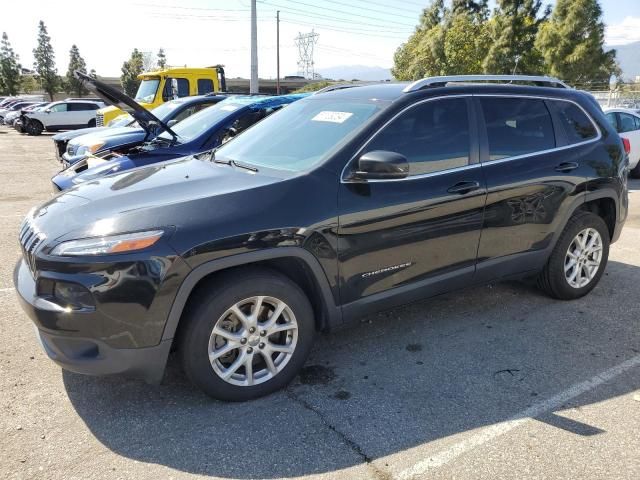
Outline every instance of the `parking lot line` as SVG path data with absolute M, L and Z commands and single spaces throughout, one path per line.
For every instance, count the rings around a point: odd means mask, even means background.
M 498 437 L 507 433 L 534 418 L 544 413 L 555 409 L 567 402 L 615 378 L 633 368 L 640 365 L 640 354 L 624 362 L 596 375 L 588 380 L 575 384 L 558 394 L 534 405 L 513 416 L 507 421 L 484 428 L 477 433 L 425 459 L 402 471 L 395 477 L 399 480 L 408 480 L 426 473 L 430 470 L 439 468 L 449 463 L 453 460 L 469 451 L 489 442 Z

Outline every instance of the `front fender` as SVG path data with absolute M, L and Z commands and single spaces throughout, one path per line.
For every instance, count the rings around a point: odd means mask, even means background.
M 244 253 L 209 261 L 193 269 L 186 277 L 182 283 L 175 298 L 168 317 L 162 337 L 162 341 L 173 339 L 177 330 L 184 308 L 191 293 L 199 282 L 206 276 L 229 268 L 252 264 L 260 261 L 290 258 L 295 258 L 305 262 L 311 271 L 323 300 L 325 313 L 328 326 L 336 326 L 342 323 L 341 309 L 335 303 L 327 278 L 318 261 L 310 252 L 300 247 L 279 247 L 270 249 Z

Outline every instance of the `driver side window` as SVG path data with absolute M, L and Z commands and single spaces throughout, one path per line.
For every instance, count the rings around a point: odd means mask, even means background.
M 375 136 L 362 153 L 380 150 L 398 153 L 406 157 L 409 163 L 409 176 L 413 176 L 447 170 L 468 165 L 470 160 L 470 138 L 467 101 L 462 98 L 429 101 L 419 104 L 402 113 L 388 124 Z

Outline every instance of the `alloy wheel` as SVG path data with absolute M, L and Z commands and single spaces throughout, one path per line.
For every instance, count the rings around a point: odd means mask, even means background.
M 586 228 L 578 233 L 574 238 L 570 244 L 565 257 L 564 268 L 565 278 L 570 286 L 577 289 L 584 287 L 590 283 L 596 275 L 599 269 L 602 260 L 603 246 L 602 238 L 599 232 L 592 228 Z
M 267 296 L 256 296 L 238 302 L 225 311 L 216 322 L 209 338 L 208 353 L 210 363 L 215 373 L 226 382 L 239 386 L 251 386 L 266 382 L 282 371 L 290 360 L 295 350 L 298 339 L 298 326 L 294 313 L 288 305 L 278 298 Z

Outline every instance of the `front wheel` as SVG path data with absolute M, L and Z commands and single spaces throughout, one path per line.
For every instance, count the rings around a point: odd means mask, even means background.
M 43 132 L 44 128 L 44 127 L 41 122 L 40 122 L 36 120 L 30 120 L 27 124 L 25 128 L 26 131 L 28 135 L 36 136 L 41 134 Z
M 607 226 L 601 217 L 591 212 L 579 212 L 569 220 L 554 249 L 538 279 L 539 287 L 554 298 L 566 300 L 579 298 L 587 294 L 596 286 L 604 272 L 608 258 L 610 241 L 609 231 Z
M 244 269 L 224 276 L 200 288 L 191 302 L 184 331 L 180 334 L 179 350 L 185 372 L 192 382 L 209 395 L 217 399 L 229 401 L 243 401 L 263 396 L 282 388 L 290 382 L 302 367 L 311 348 L 315 331 L 313 311 L 307 298 L 300 288 L 286 277 L 270 270 Z

